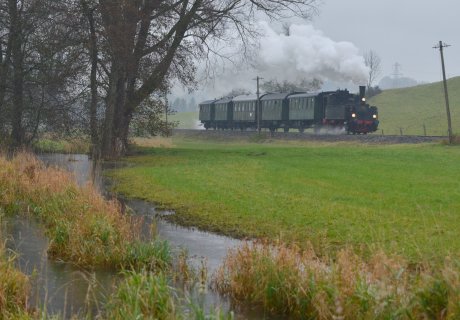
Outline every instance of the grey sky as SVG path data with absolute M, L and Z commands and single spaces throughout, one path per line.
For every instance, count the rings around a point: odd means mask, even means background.
M 382 60 L 382 67 L 383 75 L 390 75 L 393 71 L 393 66 L 395 62 L 401 63 L 403 75 L 422 81 L 432 82 L 441 80 L 441 73 L 439 52 L 431 48 L 441 40 L 451 45 L 445 52 L 446 66 L 448 77 L 460 75 L 460 0 L 441 0 L 435 1 L 415 0 L 324 0 L 318 16 L 313 18 L 313 25 L 327 36 L 336 41 L 350 41 L 363 51 L 372 49 L 378 53 Z

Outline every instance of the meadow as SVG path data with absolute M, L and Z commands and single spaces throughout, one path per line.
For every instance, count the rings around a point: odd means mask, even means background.
M 368 253 L 381 249 L 386 252 L 400 255 L 412 261 L 441 261 L 447 256 L 458 256 L 460 249 L 458 238 L 460 200 L 460 168 L 457 161 L 460 155 L 460 148 L 434 144 L 412 145 L 364 145 L 340 143 L 329 144 L 276 142 L 262 143 L 243 142 L 233 143 L 176 139 L 173 147 L 140 148 L 137 155 L 124 159 L 135 165 L 109 173 L 117 182 L 114 188 L 125 196 L 149 200 L 161 206 L 174 209 L 178 212 L 170 218 L 180 223 L 237 237 L 264 238 L 306 246 L 311 242 L 318 254 L 327 254 L 349 245 Z

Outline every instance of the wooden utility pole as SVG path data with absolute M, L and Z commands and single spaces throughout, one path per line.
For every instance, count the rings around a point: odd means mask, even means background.
M 443 79 L 444 90 L 446 109 L 448 124 L 448 132 L 449 144 L 452 144 L 453 140 L 453 136 L 451 122 L 451 118 L 449 105 L 448 92 L 446 79 L 445 66 L 443 52 L 443 48 L 449 47 L 450 45 L 445 44 L 441 41 L 439 41 L 439 44 L 432 48 L 439 49 L 440 51 L 442 67 Z
M 169 136 L 168 123 L 168 114 L 169 110 L 168 103 L 167 92 L 165 92 L 165 129 L 166 127 L 165 133 L 166 131 L 166 136 Z
M 261 132 L 260 121 L 261 115 L 260 96 L 259 86 L 260 80 L 264 79 L 258 76 L 254 79 L 252 80 L 256 80 L 257 84 L 257 93 L 256 91 L 257 97 L 256 107 L 257 125 L 257 129 L 259 133 Z

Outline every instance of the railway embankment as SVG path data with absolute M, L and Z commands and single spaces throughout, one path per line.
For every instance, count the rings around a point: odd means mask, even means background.
M 246 140 L 255 141 L 274 140 L 324 142 L 347 142 L 369 144 L 415 144 L 422 143 L 441 142 L 448 137 L 436 136 L 420 136 L 398 135 L 383 135 L 379 134 L 357 135 L 349 135 L 342 133 L 338 134 L 330 133 L 321 134 L 292 132 L 277 132 L 271 133 L 268 131 L 263 131 L 259 134 L 254 131 L 224 130 L 205 130 L 183 129 L 173 129 L 173 135 L 188 138 L 194 138 L 204 140 L 208 139 L 213 140 Z

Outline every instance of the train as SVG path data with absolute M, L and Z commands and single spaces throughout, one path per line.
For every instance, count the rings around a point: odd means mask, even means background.
M 273 132 L 281 129 L 288 133 L 290 129 L 295 129 L 302 133 L 305 129 L 313 128 L 316 133 L 323 129 L 343 130 L 349 134 L 365 134 L 377 131 L 379 123 L 377 107 L 366 103 L 365 86 L 359 86 L 359 94 L 350 93 L 347 89 L 314 93 L 299 92 L 281 93 L 266 93 L 259 96 L 251 94 L 204 101 L 199 104 L 199 120 L 206 130 L 210 129 L 219 130 L 248 130 L 267 129 Z

